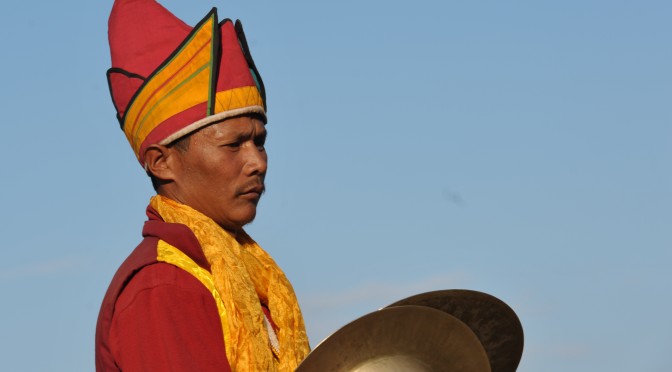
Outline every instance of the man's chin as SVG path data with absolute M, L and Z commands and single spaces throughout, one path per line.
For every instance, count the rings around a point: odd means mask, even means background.
M 256 207 L 254 210 L 240 216 L 235 216 L 237 217 L 226 221 L 221 221 L 217 223 L 224 229 L 235 234 L 242 230 L 244 226 L 250 224 L 255 219 L 256 215 Z

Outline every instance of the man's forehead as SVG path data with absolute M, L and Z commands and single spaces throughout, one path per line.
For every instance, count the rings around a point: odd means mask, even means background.
M 211 138 L 234 136 L 243 136 L 262 135 L 266 133 L 265 125 L 259 118 L 244 116 L 229 119 L 218 122 L 206 127 L 202 129 L 203 134 Z

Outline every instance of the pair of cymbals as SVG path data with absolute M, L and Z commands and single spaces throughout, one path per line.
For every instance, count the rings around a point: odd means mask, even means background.
M 295 371 L 300 372 L 364 372 L 397 371 L 514 372 L 517 367 L 523 350 L 523 329 L 514 311 L 500 300 L 485 293 L 467 290 L 443 290 L 420 294 L 398 301 L 387 307 L 364 316 L 348 324 L 327 338 L 311 352 Z

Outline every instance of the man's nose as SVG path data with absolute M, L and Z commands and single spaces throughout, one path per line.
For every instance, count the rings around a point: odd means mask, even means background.
M 245 168 L 244 168 L 246 175 L 265 175 L 267 168 L 267 155 L 264 148 L 261 149 L 255 145 L 250 145 L 246 150 Z

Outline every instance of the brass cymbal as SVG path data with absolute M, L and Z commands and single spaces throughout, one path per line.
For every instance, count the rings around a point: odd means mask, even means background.
M 452 315 L 466 324 L 477 336 L 485 349 L 489 359 L 492 372 L 512 372 L 516 370 L 522 356 L 524 341 L 524 335 L 521 323 L 514 311 L 506 304 L 495 297 L 485 293 L 469 290 L 452 289 L 423 293 L 406 298 L 391 304 L 387 308 L 410 305 L 431 307 Z
M 372 312 L 348 324 L 334 333 L 317 346 L 297 368 L 295 372 L 367 372 L 398 371 L 419 372 L 440 371 L 463 372 L 491 372 L 486 352 L 481 343 L 469 327 L 455 317 L 438 310 L 422 306 L 400 306 Z

